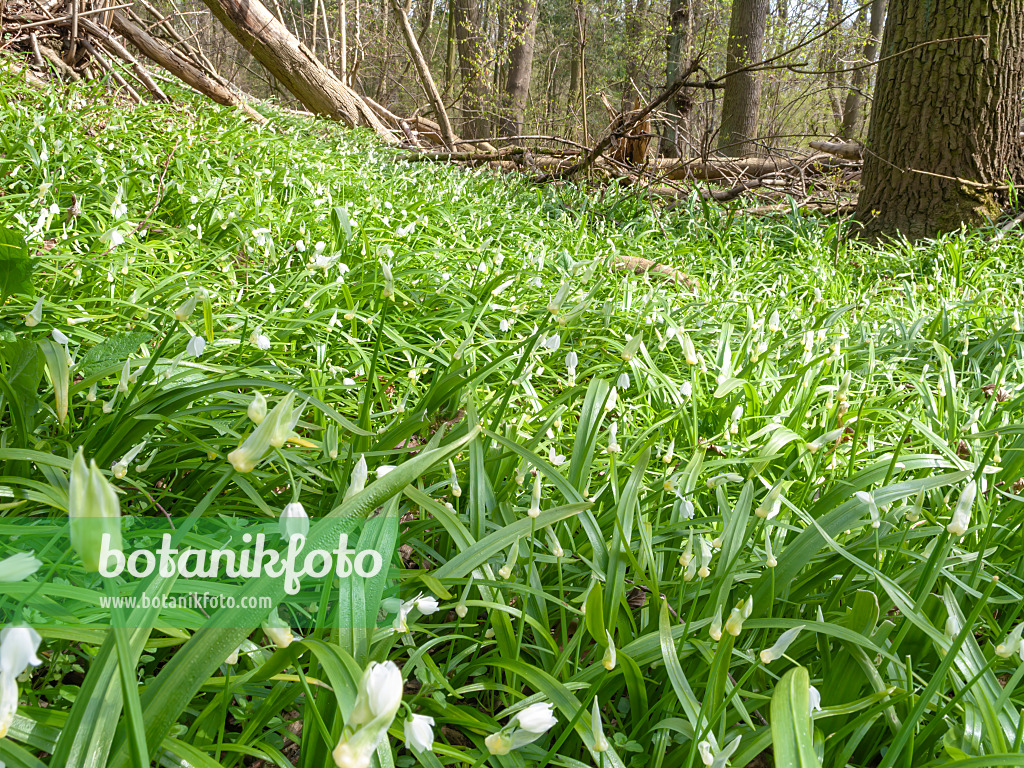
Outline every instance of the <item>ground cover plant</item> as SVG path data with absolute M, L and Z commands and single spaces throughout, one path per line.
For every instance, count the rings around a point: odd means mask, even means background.
M 0 651 L 0 760 L 8 766 L 468 765 L 651 766 L 1021 766 L 1023 394 L 1020 308 L 1024 294 L 1020 241 L 964 234 L 923 245 L 860 246 L 836 222 L 793 214 L 759 221 L 699 201 L 666 216 L 623 191 L 533 186 L 481 172 L 405 164 L 365 135 L 283 114 L 258 129 L 217 108 L 121 107 L 72 88 L 41 95 L 5 83 L 0 93 L 3 256 L 0 607 L 7 624 Z M 277 520 L 295 503 L 310 517 L 309 539 L 323 542 L 363 520 L 359 542 L 389 553 L 391 568 L 359 590 L 324 589 L 321 602 L 219 622 L 219 611 L 132 609 L 133 620 L 108 627 L 103 595 L 171 594 L 174 579 L 100 579 L 90 528 L 69 529 L 68 512 L 118 508 L 127 529 L 150 517 L 194 525 L 201 517 Z M 641 256 L 686 272 L 691 288 L 612 269 L 615 256 Z

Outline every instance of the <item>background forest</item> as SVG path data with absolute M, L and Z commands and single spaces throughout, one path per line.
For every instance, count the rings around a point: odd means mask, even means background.
M 409 8 L 408 15 L 448 108 L 458 120 L 457 133 L 472 138 L 518 135 L 553 136 L 588 143 L 608 127 L 608 116 L 596 94 L 605 93 L 615 108 L 647 101 L 675 79 L 681 66 L 699 54 L 707 71 L 718 74 L 724 69 L 731 16 L 761 35 L 760 45 L 748 50 L 752 61 L 781 55 L 760 78 L 760 96 L 743 106 L 761 139 L 755 147 L 734 144 L 722 148 L 734 156 L 805 145 L 808 138 L 862 138 L 873 70 L 855 66 L 874 60 L 885 14 L 885 0 L 861 4 L 832 0 L 739 0 L 735 3 L 688 0 L 595 3 L 554 0 L 456 0 L 432 3 L 416 1 Z M 388 0 L 342 0 L 338 2 L 274 0 L 270 7 L 317 56 L 364 93 L 397 114 L 431 113 Z M 682 111 L 671 103 L 654 123 L 662 155 L 705 155 L 730 142 L 721 141 L 721 90 L 706 90 L 689 97 Z M 160 5 L 162 16 L 180 10 L 219 70 L 254 94 L 290 97 L 213 18 L 203 4 Z M 810 70 L 811 74 L 798 74 L 789 67 Z

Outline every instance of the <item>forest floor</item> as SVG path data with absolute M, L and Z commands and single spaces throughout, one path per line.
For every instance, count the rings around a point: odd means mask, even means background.
M 178 629 L 156 631 L 139 663 L 140 708 L 87 709 L 102 630 L 55 623 L 0 597 L 0 623 L 18 618 L 42 625 L 44 663 L 21 688 L 21 708 L 0 754 L 8 766 L 57 765 L 76 749 L 126 750 L 125 737 L 143 728 L 174 765 L 290 764 L 323 768 L 343 729 L 333 689 L 346 716 L 361 668 L 371 659 L 400 665 L 411 710 L 435 718 L 435 754 L 411 751 L 399 720 L 381 764 L 478 765 L 489 755 L 484 740 L 528 704 L 550 701 L 561 726 L 491 764 L 654 766 L 747 764 L 771 753 L 784 765 L 929 765 L 1020 765 L 1022 674 L 1011 632 L 1022 621 L 1021 478 L 1024 465 L 1024 254 L 1018 237 L 966 232 L 922 245 L 864 246 L 841 220 L 791 213 L 758 219 L 697 198 L 666 213 L 616 187 L 534 186 L 520 177 L 404 160 L 363 133 L 282 113 L 260 128 L 199 102 L 127 108 L 75 88 L 38 92 L 0 83 L 0 228 L 14 260 L 22 246 L 35 258 L 34 293 L 7 272 L 3 316 L 2 474 L 5 519 L 64 510 L 69 460 L 80 446 L 119 486 L 122 514 L 186 516 L 195 509 L 274 520 L 288 501 L 300 500 L 314 521 L 339 508 L 361 455 L 371 471 L 367 492 L 399 538 L 376 633 L 339 632 L 350 607 L 326 604 L 334 629 L 294 604 L 280 614 L 305 637 L 302 656 L 274 654 L 254 622 L 234 678 L 225 664 L 192 681 L 164 676 L 172 656 L 200 652 L 185 639 L 205 618 L 186 611 Z M 257 391 L 275 404 L 292 389 L 304 403 L 293 440 L 246 473 L 226 458 L 253 429 L 245 413 Z M 25 533 L 53 577 L 80 578 L 64 553 Z M 634 256 L 680 271 L 689 285 L 613 267 Z M 441 610 L 394 617 L 401 596 L 434 595 Z M 96 610 L 83 591 L 67 607 L 83 621 Z M 785 655 L 758 653 L 799 628 Z

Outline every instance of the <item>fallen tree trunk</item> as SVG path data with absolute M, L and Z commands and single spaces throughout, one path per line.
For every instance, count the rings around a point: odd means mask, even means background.
M 204 0 L 205 4 L 230 33 L 262 64 L 308 109 L 315 114 L 342 121 L 351 127 L 364 126 L 371 128 L 386 144 L 399 144 L 398 138 L 385 126 L 366 102 L 322 64 L 259 0 Z
M 229 89 L 211 78 L 204 72 L 156 39 L 151 36 L 144 30 L 117 12 L 112 19 L 113 30 L 122 35 L 147 57 L 196 90 L 222 105 L 239 108 L 255 121 L 261 124 L 267 122 L 265 118 Z
M 810 141 L 809 145 L 813 148 L 846 160 L 855 161 L 863 161 L 863 148 L 860 144 L 849 142 L 828 142 Z

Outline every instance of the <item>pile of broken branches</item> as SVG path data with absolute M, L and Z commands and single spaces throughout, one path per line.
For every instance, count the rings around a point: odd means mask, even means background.
M 266 120 L 249 105 L 248 99 L 219 74 L 206 56 L 175 29 L 172 20 L 188 23 L 180 14 L 162 15 L 146 0 L 123 3 L 111 0 L 0 0 L 0 53 L 17 54 L 0 58 L 0 68 L 10 73 L 17 71 L 31 84 L 42 85 L 54 79 L 105 81 L 123 98 L 140 105 L 145 98 L 170 104 L 171 99 L 158 84 L 163 77 L 152 72 L 132 53 L 127 43 L 189 85 L 221 104 L 237 107 L 259 123 Z M 136 5 L 146 14 L 145 19 L 135 10 Z

